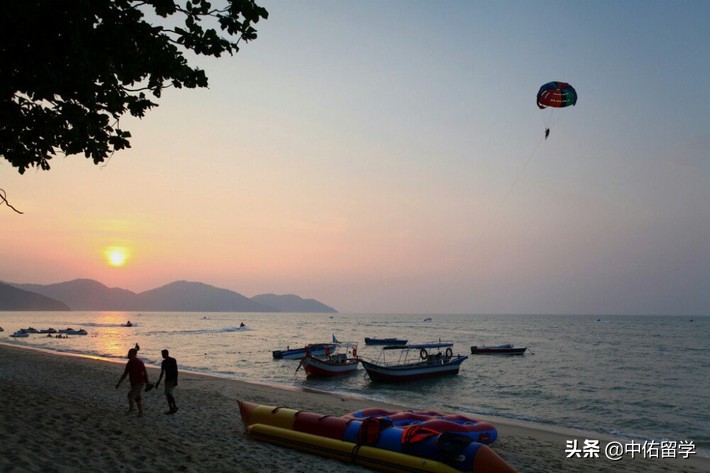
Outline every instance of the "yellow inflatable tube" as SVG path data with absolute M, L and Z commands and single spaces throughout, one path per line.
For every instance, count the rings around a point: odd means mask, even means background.
M 273 444 L 323 456 L 385 472 L 400 473 L 460 473 L 459 471 L 445 464 L 431 460 L 381 449 L 365 446 L 358 447 L 356 444 L 305 433 L 298 432 L 288 429 L 262 424 L 253 424 L 248 427 L 248 432 L 256 439 Z
M 298 411 L 294 409 L 256 404 L 244 401 L 238 401 L 240 412 L 245 429 L 250 425 L 257 424 L 264 424 L 287 429 L 292 429 L 295 421 L 295 416 Z

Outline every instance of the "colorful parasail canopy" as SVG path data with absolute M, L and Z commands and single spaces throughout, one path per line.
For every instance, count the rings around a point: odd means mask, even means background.
M 537 104 L 540 109 L 543 109 L 549 107 L 561 108 L 576 104 L 577 100 L 577 94 L 575 90 L 569 83 L 554 81 L 542 85 L 537 94 Z

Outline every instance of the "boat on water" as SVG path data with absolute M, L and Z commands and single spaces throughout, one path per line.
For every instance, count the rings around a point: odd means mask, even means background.
M 454 343 L 446 342 L 415 344 L 396 346 L 384 346 L 377 362 L 361 360 L 362 364 L 371 380 L 377 382 L 405 382 L 436 377 L 458 374 L 461 365 L 469 356 L 458 354 L 454 356 L 452 348 Z M 385 360 L 388 353 L 391 358 L 399 354 L 398 360 L 391 362 Z
M 68 328 L 66 329 L 62 329 L 58 330 L 59 335 L 60 334 L 71 335 L 86 335 L 89 333 L 84 329 L 82 329 L 76 330 L 72 328 Z
M 357 343 L 353 342 L 336 342 L 336 347 L 333 352 L 327 351 L 322 355 L 314 355 L 307 345 L 305 354 L 296 370 L 297 372 L 302 366 L 308 378 L 321 377 L 331 377 L 351 374 L 357 371 L 360 359 L 357 355 Z
M 527 349 L 527 347 L 515 347 L 511 344 L 504 344 L 497 346 L 471 346 L 471 353 L 479 355 L 523 355 Z
M 312 355 L 318 356 L 322 356 L 326 354 L 326 350 L 332 353 L 335 349 L 336 345 L 335 343 L 318 343 L 312 344 L 300 348 L 290 349 L 288 346 L 286 350 L 275 350 L 271 352 L 274 359 L 296 359 L 300 360 L 306 356 L 306 348 L 308 347 Z
M 399 345 L 406 345 L 409 341 L 405 339 L 391 338 L 373 338 L 365 337 L 365 345 L 386 345 L 390 346 Z
M 24 338 L 29 337 L 30 334 L 46 334 L 50 336 L 54 334 L 69 335 L 88 335 L 88 332 L 84 329 L 76 330 L 72 328 L 57 330 L 53 328 L 43 329 L 39 330 L 33 327 L 26 328 L 22 328 L 17 331 L 9 336 L 17 338 Z

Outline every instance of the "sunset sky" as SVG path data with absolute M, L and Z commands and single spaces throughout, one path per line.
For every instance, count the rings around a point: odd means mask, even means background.
M 0 164 L 0 186 L 23 215 L 0 206 L 0 281 L 49 284 L 83 277 L 138 292 L 179 280 L 199 281 L 252 296 L 266 292 L 314 298 L 343 312 L 460 313 L 710 314 L 710 2 L 696 1 L 321 1 L 262 1 L 271 17 L 257 26 L 259 37 L 232 57 L 196 60 L 210 77 L 210 89 L 168 91 L 143 120 L 125 118 L 121 124 L 133 134 L 131 150 L 116 153 L 104 167 L 78 156 L 53 159 L 51 172 L 30 170 L 22 176 L 3 159 Z M 569 81 L 578 91 L 578 105 L 550 113 L 535 106 L 536 90 L 547 81 Z M 552 122 L 550 138 L 542 139 L 547 120 Z

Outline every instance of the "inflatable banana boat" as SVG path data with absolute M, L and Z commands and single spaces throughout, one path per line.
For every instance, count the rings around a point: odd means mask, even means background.
M 489 444 L 493 443 L 497 437 L 497 431 L 492 424 L 476 420 L 469 417 L 457 414 L 444 414 L 434 411 L 410 411 L 396 410 L 392 411 L 378 408 L 370 408 L 344 415 L 343 418 L 361 420 L 372 417 L 390 421 L 396 427 L 406 428 L 412 426 L 419 426 L 419 429 L 411 429 L 409 431 L 427 429 L 441 433 L 450 432 L 463 435 L 478 443 Z
M 385 472 L 438 473 L 455 473 L 463 471 L 478 473 L 515 473 L 513 469 L 489 447 L 473 438 L 492 441 L 496 438 L 495 429 L 492 425 L 457 416 L 459 423 L 439 417 L 447 417 L 437 413 L 414 413 L 402 411 L 383 411 L 376 413 L 372 410 L 359 411 L 339 417 L 280 407 L 259 405 L 244 401 L 239 401 L 240 412 L 245 429 L 255 439 L 278 445 L 324 456 Z

